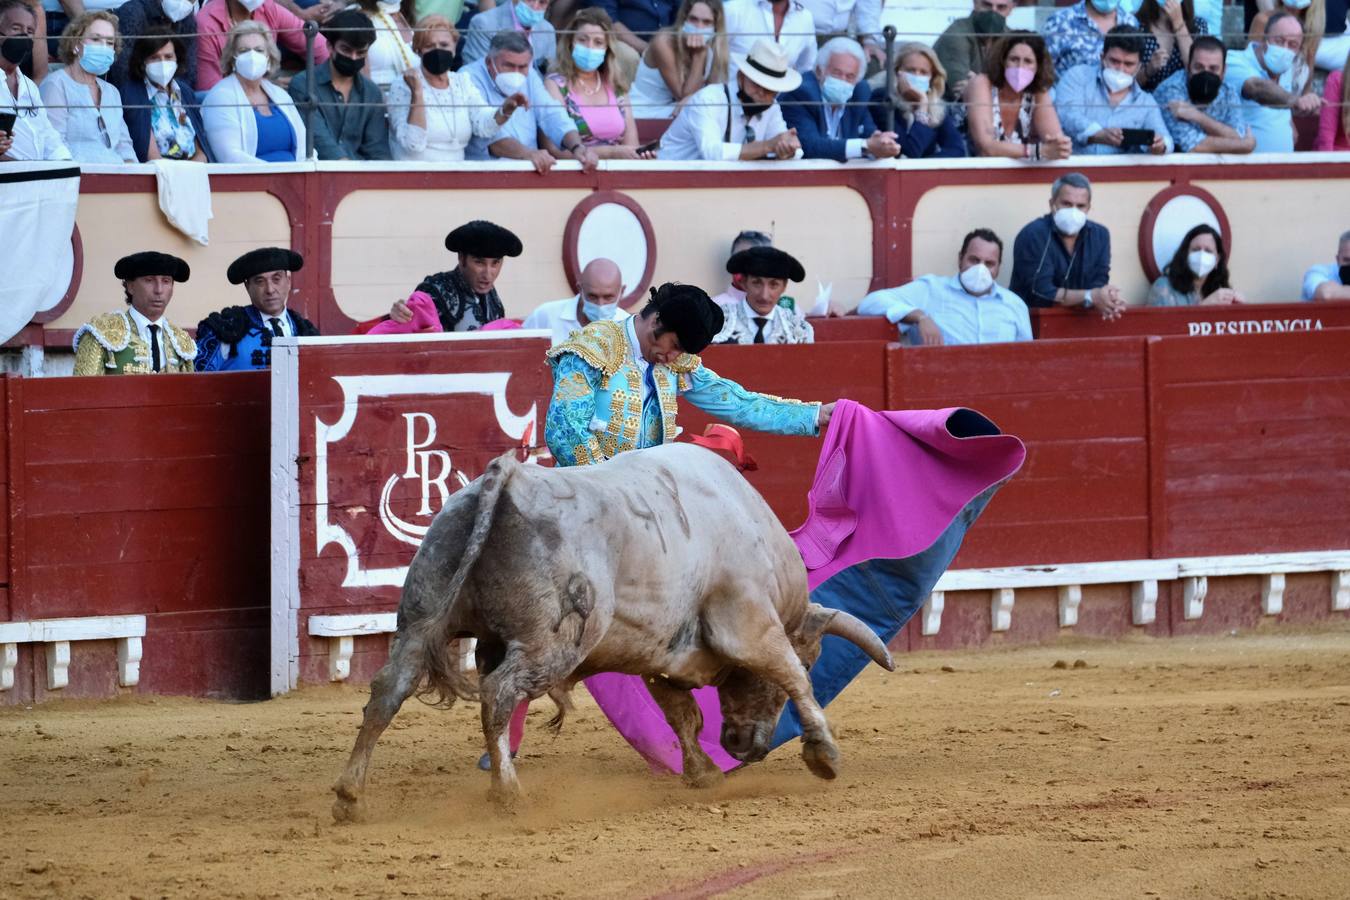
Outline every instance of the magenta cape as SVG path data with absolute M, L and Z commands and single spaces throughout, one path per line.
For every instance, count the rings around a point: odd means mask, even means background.
M 966 532 L 999 485 L 1015 474 L 1025 458 L 1025 448 L 1017 437 L 1001 434 L 991 421 L 967 408 L 877 412 L 843 399 L 837 405 L 826 433 L 810 493 L 808 519 L 791 534 L 807 567 L 812 601 L 857 615 L 888 644 L 921 605 L 955 555 Z M 585 679 L 588 690 L 624 738 L 657 770 L 682 771 L 678 741 L 640 677 L 610 673 Z M 811 673 L 815 697 L 824 706 L 867 665 L 868 659 L 857 646 L 829 636 Z M 720 746 L 721 716 L 715 687 L 694 690 L 705 723 L 699 740 L 712 759 L 726 771 L 741 765 Z M 795 708 L 789 702 L 773 738 L 774 747 L 800 734 Z

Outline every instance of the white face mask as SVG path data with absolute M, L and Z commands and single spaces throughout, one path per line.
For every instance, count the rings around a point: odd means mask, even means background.
M 1104 66 L 1102 69 L 1102 78 L 1108 89 L 1113 93 L 1124 90 L 1130 86 L 1135 80 L 1133 76 L 1114 68 Z
M 386 2 L 386 0 L 381 0 L 377 4 L 380 10 L 388 14 L 392 14 L 400 11 L 401 7 L 401 3 L 396 0 L 392 0 L 392 2 Z
M 162 0 L 162 8 L 164 13 L 171 21 L 176 23 L 183 20 L 188 15 L 194 11 L 195 4 L 190 0 Z
M 1199 250 L 1190 252 L 1187 257 L 1188 266 L 1197 278 L 1203 279 L 1216 268 L 1218 261 L 1217 255 L 1207 251 Z
M 250 13 L 254 12 L 262 6 L 266 0 L 240 0 L 241 5 Z
M 987 293 L 994 284 L 994 278 L 989 268 L 984 263 L 979 263 L 960 272 L 959 277 L 960 282 L 968 293 L 978 296 Z
M 1061 208 L 1053 213 L 1053 221 L 1057 230 L 1064 235 L 1073 236 L 1080 232 L 1086 223 L 1087 219 L 1086 213 L 1076 208 Z
M 177 70 L 177 63 L 173 60 L 156 60 L 145 64 L 147 78 L 154 84 L 163 87 L 168 87 Z
M 500 91 L 507 96 L 522 92 L 526 88 L 527 78 L 526 73 L 514 72 L 500 72 L 494 77 L 494 82 Z
M 267 72 L 269 68 L 269 61 L 266 53 L 260 50 L 247 50 L 236 55 L 235 62 L 235 71 L 243 78 L 250 81 L 260 80 Z

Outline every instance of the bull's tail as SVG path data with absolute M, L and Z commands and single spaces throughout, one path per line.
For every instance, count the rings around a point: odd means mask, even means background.
M 519 464 L 508 454 L 497 458 L 488 466 L 481 479 L 473 528 L 461 558 L 450 583 L 443 603 L 438 604 L 439 613 L 421 623 L 426 651 L 426 674 L 417 696 L 436 706 L 449 707 L 457 699 L 478 700 L 477 680 L 460 666 L 458 649 L 461 644 L 449 633 L 458 601 L 470 574 L 482 551 L 491 529 L 500 495 Z

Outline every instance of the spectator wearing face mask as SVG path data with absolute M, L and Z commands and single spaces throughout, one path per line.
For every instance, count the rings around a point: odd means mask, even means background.
M 805 271 L 800 262 L 786 252 L 773 247 L 751 247 L 732 256 L 725 267 L 732 276 L 740 276 L 745 289 L 745 297 L 741 302 L 723 308 L 724 326 L 713 339 L 713 343 L 730 344 L 801 344 L 814 342 L 814 330 L 800 311 L 780 305 L 789 281 L 801 283 L 805 277 Z
M 1019 232 L 1014 244 L 1014 264 L 1010 286 L 1031 308 L 1059 306 L 1099 312 L 1105 319 L 1112 320 L 1124 313 L 1126 304 L 1119 288 L 1109 283 L 1111 255 L 1109 231 L 1102 225 L 1088 220 L 1087 215 L 1091 208 L 1092 188 L 1090 181 L 1080 173 L 1068 173 L 1054 181 L 1047 215 L 1032 221 Z
M 1007 31 L 1007 18 L 1015 6 L 1014 0 L 975 0 L 972 14 L 955 20 L 934 42 L 933 48 L 948 77 L 944 99 L 950 102 L 960 101 L 973 76 L 986 73 L 985 59 L 991 45 Z
M 463 69 L 489 105 L 516 103 L 517 107 L 495 137 L 474 136 L 465 152 L 469 160 L 484 160 L 495 157 L 530 161 L 539 174 L 546 174 L 559 158 L 577 159 L 586 171 L 594 170 L 599 160 L 592 149 L 586 146 L 567 111 L 550 96 L 538 71 L 533 65 L 530 42 L 519 32 L 509 31 L 496 34 L 492 39 L 488 55 Z
M 0 131 L 0 161 L 57 160 L 71 160 L 71 153 L 49 120 L 38 86 L 22 72 L 21 66 L 30 59 L 37 27 L 37 18 L 32 8 L 19 0 L 0 0 L 0 109 L 16 110 L 17 116 L 9 131 Z
M 1226 305 L 1246 302 L 1244 296 L 1230 286 L 1225 244 L 1219 232 L 1207 223 L 1193 227 L 1183 238 L 1172 259 L 1151 287 L 1147 299 L 1147 305 L 1168 307 L 1206 305 Z
M 306 39 L 303 33 L 304 21 L 274 0 L 208 0 L 195 16 L 199 35 L 197 40 L 196 87 L 199 91 L 211 89 L 229 73 L 222 70 L 222 57 L 228 36 L 235 24 L 250 21 L 261 23 L 269 32 L 274 45 L 304 59 L 306 54 Z M 326 63 L 330 48 L 321 34 L 314 40 L 314 60 L 316 65 Z M 273 68 L 279 67 L 279 53 Z
M 1226 48 L 1218 38 L 1206 35 L 1196 38 L 1192 45 L 1187 69 L 1174 74 L 1160 84 L 1153 94 L 1178 152 L 1250 154 L 1257 143 L 1241 111 L 1241 100 L 1232 86 L 1224 81 Z
M 1320 112 L 1321 97 L 1313 93 L 1303 93 L 1307 80 L 1306 68 L 1301 80 L 1295 73 L 1294 66 L 1303 43 L 1302 27 L 1294 16 L 1279 12 L 1267 20 L 1263 40 L 1250 43 L 1245 50 L 1228 50 L 1226 80 L 1242 98 L 1242 111 L 1255 136 L 1257 152 L 1292 152 L 1295 146 L 1292 114 L 1311 115 Z
M 1307 301 L 1325 302 L 1330 301 L 1350 301 L 1350 230 L 1340 234 L 1335 261 L 1331 264 L 1313 266 L 1306 273 L 1303 281 L 1302 300 Z
M 220 66 L 225 76 L 204 98 L 201 116 L 218 162 L 291 162 L 304 159 L 307 131 L 290 95 L 267 77 L 279 66 L 280 54 L 267 26 L 257 21 L 247 20 L 231 28 L 224 44 Z
M 1139 25 L 1135 14 L 1143 0 L 1080 0 L 1076 4 L 1059 10 L 1047 19 L 1041 33 L 1044 37 L 1057 75 L 1062 76 L 1071 68 L 1081 65 L 1097 65 L 1102 55 L 1105 35 L 1119 25 Z
M 606 258 L 596 258 L 584 267 L 578 279 L 578 293 L 573 297 L 542 304 L 524 320 L 523 327 L 527 329 L 545 329 L 551 332 L 553 346 L 561 343 L 569 338 L 573 333 L 596 321 L 612 320 L 621 321 L 631 315 L 617 306 L 626 291 L 618 264 Z
M 393 134 L 392 150 L 394 159 L 430 162 L 458 162 L 465 160 L 465 149 L 474 137 L 492 139 L 525 99 L 520 93 L 506 98 L 498 108 L 490 106 L 467 73 L 452 71 L 459 35 L 454 26 L 441 16 L 427 16 L 418 21 L 413 45 L 420 58 L 420 66 L 405 71 L 402 79 L 391 86 L 388 96 L 389 118 Z
M 1117 26 L 1105 37 L 1103 54 L 1098 64 L 1077 66 L 1065 73 L 1056 89 L 1055 107 L 1065 131 L 1073 140 L 1074 152 L 1093 155 L 1146 152 L 1159 155 L 1172 151 L 1172 139 L 1154 99 L 1137 81 L 1142 49 L 1142 34 L 1136 26 Z M 1126 143 L 1126 130 L 1145 130 L 1152 133 L 1147 143 Z
M 413 46 L 414 31 L 401 13 L 399 0 L 358 0 L 357 7 L 370 20 L 375 38 L 368 51 L 364 73 L 383 93 L 387 93 L 392 85 L 401 80 L 406 71 L 416 68 L 419 62 Z
M 965 93 L 967 111 L 965 123 L 971 155 L 1031 160 L 1055 160 L 1067 158 L 1071 154 L 1072 141 L 1063 131 L 1051 97 L 1055 74 L 1041 35 L 1016 29 L 993 42 L 989 52 L 988 73 L 973 75 Z
M 320 160 L 387 160 L 391 158 L 387 121 L 381 92 L 375 83 L 361 74 L 370 48 L 375 40 L 375 30 L 367 17 L 358 11 L 349 9 L 338 13 L 328 20 L 323 29 L 331 51 L 327 65 L 315 68 L 313 90 L 317 106 L 316 113 L 311 120 L 314 136 L 314 149 Z M 308 102 L 310 87 L 306 72 L 299 72 L 291 81 L 289 93 L 299 108 Z
M 141 36 L 171 31 L 179 38 L 182 50 L 176 61 L 176 75 L 190 85 L 195 84 L 196 64 L 196 36 L 197 26 L 194 0 L 130 0 L 115 9 L 121 33 L 128 38 L 118 53 L 105 79 L 122 90 L 128 80 L 137 78 L 130 70 L 132 52 Z
M 61 36 L 60 55 L 64 67 L 51 73 L 41 84 L 41 95 L 53 127 L 62 138 L 75 160 L 79 162 L 113 164 L 138 161 L 125 121 L 120 92 L 101 77 L 107 72 L 120 45 L 116 17 L 106 10 L 82 14 L 68 25 Z
M 1334 23 L 1338 12 L 1343 31 L 1346 17 L 1346 0 L 1272 0 L 1269 8 L 1259 13 L 1249 24 L 1248 42 L 1260 41 L 1265 33 L 1265 26 L 1274 15 L 1282 13 L 1293 16 L 1302 28 L 1304 40 L 1291 69 L 1296 80 L 1310 81 L 1313 70 L 1318 67 L 1332 69 L 1342 65 L 1346 56 L 1346 44 L 1342 41 L 1331 41 L 1332 46 L 1340 42 L 1341 49 L 1338 55 L 1333 48 L 1330 56 L 1324 55 L 1321 51 L 1328 25 Z
M 772 240 L 770 236 L 762 232 L 754 230 L 742 230 L 732 242 L 729 258 L 733 258 L 742 251 L 752 247 L 772 247 Z M 744 301 L 746 295 L 742 276 L 731 271 L 730 283 L 726 291 L 712 298 L 714 303 L 725 310 Z
M 721 0 L 683 0 L 672 26 L 652 36 L 638 66 L 631 94 L 635 117 L 641 119 L 673 118 L 676 104 L 709 84 L 727 82 L 729 69 L 729 50 L 724 8 Z
M 890 104 L 892 109 L 892 127 L 903 158 L 958 158 L 967 156 L 967 148 L 955 116 L 942 98 L 946 92 L 946 73 L 934 50 L 919 42 L 908 42 L 895 49 L 896 67 Z M 885 123 L 885 100 L 873 106 L 873 119 Z M 879 73 L 878 78 L 884 79 L 884 73 Z
M 884 316 L 899 328 L 901 339 L 913 345 L 966 345 L 1032 340 L 1028 308 L 1016 294 L 996 282 L 1001 266 L 1003 247 L 1001 239 L 990 229 L 980 228 L 966 234 L 958 255 L 958 272 L 956 276 L 925 275 L 905 285 L 868 294 L 856 310 L 859 315 Z
M 464 65 L 482 60 L 487 56 L 494 36 L 508 32 L 522 34 L 529 41 L 534 64 L 543 70 L 556 58 L 556 32 L 553 25 L 546 19 L 550 0 L 503 0 L 498 6 L 472 16 L 465 38 L 462 56 Z
M 159 158 L 205 162 L 212 161 L 204 125 L 190 83 L 178 70 L 179 62 L 188 58 L 184 41 L 174 30 L 159 27 L 137 40 L 129 59 L 127 79 L 122 88 L 126 124 L 138 159 L 143 162 Z
M 818 52 L 815 69 L 802 75 L 800 87 L 783 95 L 780 102 L 785 123 L 796 132 L 801 143 L 804 157 L 810 159 L 833 159 L 840 162 L 864 158 L 895 158 L 900 152 L 895 133 L 879 131 L 869 110 L 873 89 L 863 77 L 867 60 L 864 50 L 856 41 L 846 37 L 836 37 L 823 44 Z
M 655 157 L 651 151 L 638 152 L 638 134 L 628 93 L 629 81 L 617 58 L 613 24 L 605 12 L 597 8 L 586 8 L 574 15 L 558 41 L 559 56 L 544 84 L 551 97 L 564 106 L 584 144 L 592 149 L 600 159 L 634 159 Z

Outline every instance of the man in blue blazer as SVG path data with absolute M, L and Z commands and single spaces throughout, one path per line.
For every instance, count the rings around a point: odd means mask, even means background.
M 863 77 L 866 67 L 866 54 L 857 42 L 845 37 L 836 37 L 826 42 L 818 51 L 815 70 L 804 74 L 799 88 L 778 98 L 786 124 L 795 130 L 806 158 L 833 159 L 841 162 L 863 158 L 894 158 L 900 154 L 895 133 L 878 131 L 868 110 L 872 91 Z

